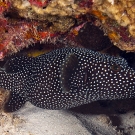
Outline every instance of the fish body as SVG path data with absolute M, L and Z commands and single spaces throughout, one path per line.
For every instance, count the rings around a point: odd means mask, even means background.
M 34 105 L 41 108 L 48 109 L 66 109 L 78 106 L 99 100 L 111 100 L 118 99 L 135 98 L 135 71 L 129 67 L 125 59 L 111 56 L 92 51 L 87 49 L 81 48 L 61 48 L 63 49 L 58 49 L 43 55 L 33 58 L 22 56 L 13 58 L 8 62 L 5 65 L 3 69 L 0 73 L 0 87 L 4 88 L 12 92 L 11 93 L 8 101 L 5 105 L 5 111 L 9 112 L 18 110 L 24 105 L 26 101 L 30 102 Z

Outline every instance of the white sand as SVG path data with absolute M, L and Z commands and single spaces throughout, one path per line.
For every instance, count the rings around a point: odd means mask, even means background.
M 2 113 L 0 117 L 1 121 L 0 130 L 1 135 L 125 135 L 125 133 L 127 133 L 126 135 L 135 135 L 135 116 L 132 114 L 135 112 L 131 112 L 117 116 L 121 119 L 121 123 L 118 130 L 118 126 L 114 126 L 111 120 L 107 115 L 101 114 L 83 114 L 75 112 L 63 110 L 46 110 L 35 107 L 29 103 L 27 103 L 23 108 L 18 111 L 11 114 L 8 114 Z M 120 128 L 123 129 L 121 132 L 119 132 Z

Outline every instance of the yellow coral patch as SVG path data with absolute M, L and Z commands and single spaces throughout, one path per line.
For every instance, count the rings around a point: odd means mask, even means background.
M 99 19 L 104 22 L 107 18 L 108 17 L 103 16 L 102 13 L 96 10 L 92 10 L 91 13 Z
M 78 35 L 78 31 L 77 30 L 73 30 L 72 32 L 76 37 Z
M 119 35 L 118 37 L 117 33 L 113 32 L 109 32 L 111 33 L 108 33 L 109 38 L 113 40 L 118 41 L 119 39 Z

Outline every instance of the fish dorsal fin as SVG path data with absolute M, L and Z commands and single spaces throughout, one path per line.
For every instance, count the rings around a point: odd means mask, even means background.
M 77 56 L 73 53 L 71 53 L 67 55 L 64 62 L 63 63 L 61 67 L 61 73 L 60 82 L 63 92 L 69 92 L 70 90 L 70 82 L 71 84 L 70 79 L 71 75 L 73 74 L 78 65 L 78 60 Z
M 28 65 L 29 61 L 30 58 L 25 56 L 19 56 L 21 55 L 14 57 L 10 59 L 4 64 L 3 69 L 6 73 L 16 73 L 24 69 L 25 66 Z

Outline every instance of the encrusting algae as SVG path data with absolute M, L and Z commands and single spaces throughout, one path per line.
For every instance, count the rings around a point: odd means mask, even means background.
M 105 32 L 105 34 L 107 34 L 114 44 L 114 45 L 118 46 L 121 50 L 134 51 L 135 51 L 135 45 L 134 47 L 135 41 L 134 43 L 135 33 L 135 1 L 133 0 L 130 1 L 126 0 L 111 0 L 113 1 L 107 0 L 95 0 L 94 2 L 93 9 L 101 13 L 105 18 L 106 19 L 101 19 L 104 17 L 100 17 L 96 16 L 101 20 L 101 24 L 103 28 L 103 29 Z
M 48 42 L 48 38 L 51 42 L 51 40 L 56 41 L 64 37 L 66 40 L 70 40 L 75 42 L 74 37 L 76 37 L 81 29 L 85 23 L 89 22 L 94 25 L 102 29 L 106 35 L 110 38 L 112 42 L 122 50 L 131 51 L 135 50 L 134 42 L 135 34 L 135 25 L 134 6 L 135 2 L 126 0 L 125 1 L 119 0 L 120 1 L 114 0 L 82 0 L 78 1 L 70 0 L 28 0 L 22 1 L 24 0 L 0 0 L 0 34 L 2 35 L 0 39 L 0 59 L 2 60 L 6 55 L 18 52 L 22 49 L 27 47 L 32 44 L 39 43 L 44 43 Z

